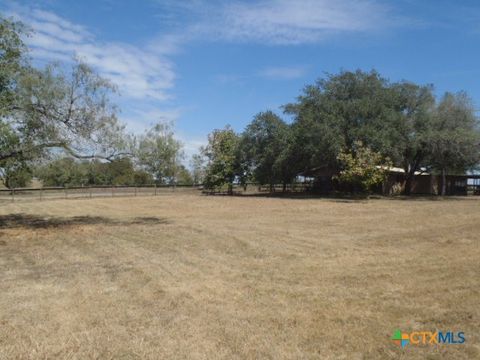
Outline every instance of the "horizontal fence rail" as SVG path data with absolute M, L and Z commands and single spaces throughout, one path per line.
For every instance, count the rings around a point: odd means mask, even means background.
M 59 187 L 25 188 L 0 189 L 0 203 L 14 202 L 25 200 L 73 199 L 105 197 L 136 196 L 153 196 L 177 193 L 181 193 L 226 194 L 249 194 L 290 192 L 305 192 L 311 190 L 311 183 L 296 183 L 284 185 L 280 184 L 272 185 L 264 185 L 256 183 L 248 183 L 244 185 L 235 183 L 230 192 L 227 186 L 221 188 L 211 189 L 204 189 L 202 185 L 185 185 L 181 184 L 173 185 L 155 185 L 121 186 L 100 185 L 92 186 Z
M 153 196 L 178 192 L 183 193 L 193 193 L 198 192 L 200 188 L 198 186 L 186 185 L 144 185 L 140 186 L 95 186 L 73 187 L 56 187 L 0 189 L 0 202 L 13 202 L 25 200 L 71 199 L 80 198 L 113 197 L 126 196 Z
M 27 200 L 79 199 L 107 197 L 121 197 L 152 196 L 172 194 L 176 193 L 183 194 L 228 195 L 243 195 L 275 193 L 307 193 L 313 190 L 313 184 L 309 182 L 300 182 L 296 183 L 283 185 L 284 184 L 267 185 L 255 183 L 248 183 L 245 185 L 235 184 L 229 189 L 227 185 L 220 188 L 210 189 L 206 189 L 201 185 L 185 185 L 181 184 L 173 185 L 150 185 L 128 186 L 111 186 L 107 185 L 67 187 L 20 188 L 4 189 L 0 189 L 0 204 L 3 204 Z M 480 184 L 467 185 L 467 195 L 480 195 Z
M 220 188 L 208 189 L 204 189 L 202 193 L 209 194 L 251 194 L 274 193 L 284 193 L 282 192 L 294 193 L 307 192 L 312 190 L 313 186 L 311 182 L 296 182 L 283 185 L 284 184 L 277 184 L 269 185 L 254 183 L 248 183 L 244 185 L 240 184 L 234 184 L 230 190 L 226 185 Z

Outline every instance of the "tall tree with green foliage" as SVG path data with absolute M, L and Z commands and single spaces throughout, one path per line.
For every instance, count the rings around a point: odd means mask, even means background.
M 344 71 L 335 75 L 330 75 L 305 88 L 302 95 L 298 97 L 297 102 L 285 106 L 286 113 L 293 115 L 295 119 L 292 129 L 293 138 L 292 155 L 301 171 L 323 168 L 338 169 L 338 155 L 343 148 L 351 149 L 355 141 L 360 140 L 377 150 L 385 146 L 385 130 L 383 126 L 385 121 L 392 118 L 394 111 L 388 88 L 388 81 L 374 71 L 368 72 L 357 70 L 356 72 Z
M 289 127 L 282 119 L 271 111 L 258 113 L 242 134 L 240 142 L 240 149 L 242 161 L 246 170 L 253 176 L 253 180 L 262 184 L 269 184 L 271 188 L 277 183 L 285 183 L 292 180 L 285 173 L 286 168 L 282 165 L 282 152 L 288 147 L 289 131 Z
M 119 124 L 116 115 L 116 107 L 110 103 L 109 97 L 115 89 L 110 82 L 96 74 L 89 66 L 78 61 L 72 67 L 70 72 L 66 72 L 58 65 L 48 65 L 45 69 L 41 70 L 30 68 L 24 70 L 18 81 L 12 115 L 7 121 L 19 140 L 14 146 L 0 149 L 0 160 L 13 157 L 20 158 L 35 159 L 46 155 L 52 149 L 60 150 L 75 158 L 101 158 L 110 160 L 128 153 L 126 149 L 127 143 L 124 137 L 123 126 Z
M 193 155 L 190 161 L 191 170 L 193 183 L 195 185 L 199 185 L 203 184 L 205 177 L 206 167 L 205 169 L 206 163 L 206 159 L 204 155 L 203 154 L 203 149 L 201 148 L 199 153 Z
M 156 182 L 163 184 L 175 184 L 179 165 L 183 156 L 182 145 L 175 137 L 172 124 L 166 123 L 159 123 L 140 137 L 136 156 L 140 165 L 154 176 Z
M 4 18 L 0 14 L 0 152 L 5 149 L 17 148 L 20 144 L 20 138 L 9 120 L 13 116 L 15 98 L 17 83 L 22 72 L 27 65 L 26 54 L 27 49 L 22 39 L 25 34 L 25 29 L 23 24 Z M 10 187 L 15 187 L 24 186 L 30 181 L 31 177 L 29 166 L 23 157 L 19 156 L 15 160 L 6 158 L 0 161 L 0 175 L 5 186 Z
M 25 54 L 27 49 L 21 38 L 25 33 L 23 24 L 0 18 L 0 167 L 6 175 L 6 168 L 27 168 L 30 162 L 47 157 L 53 152 L 57 154 L 61 152 L 78 159 L 97 158 L 112 160 L 130 153 L 131 141 L 124 131 L 124 126 L 119 123 L 116 116 L 116 108 L 110 101 L 111 94 L 115 92 L 115 87 L 107 80 L 101 77 L 90 67 L 80 61 L 76 61 L 68 72 L 65 67 L 58 64 L 49 64 L 43 69 L 35 69 L 29 63 Z
M 433 123 L 432 130 L 429 134 L 430 158 L 429 160 L 432 168 L 440 172 L 442 179 L 441 194 L 446 195 L 446 175 L 449 173 L 458 173 L 462 174 L 467 170 L 480 163 L 480 131 L 478 118 L 475 116 L 475 112 L 472 100 L 468 96 L 465 92 L 454 94 L 446 92 L 437 107 L 433 119 Z
M 238 153 L 239 137 L 228 124 L 224 129 L 216 130 L 209 134 L 207 146 L 204 148 L 203 153 L 207 159 L 206 173 L 205 177 L 204 186 L 208 189 L 213 189 L 220 188 L 227 184 L 229 194 L 233 194 L 233 184 L 238 172 L 239 167 L 238 162 Z
M 410 194 L 414 174 L 427 165 L 426 161 L 429 154 L 428 136 L 432 127 L 432 115 L 434 107 L 434 99 L 431 86 L 421 86 L 406 82 L 392 84 L 374 71 L 364 72 L 359 70 L 355 72 L 344 71 L 336 75 L 330 75 L 324 79 L 318 80 L 316 84 L 305 88 L 303 95 L 299 97 L 297 102 L 285 106 L 286 112 L 295 115 L 295 121 L 292 127 L 294 138 L 292 150 L 300 169 L 309 170 L 321 168 L 339 169 L 338 155 L 342 149 L 353 149 L 355 141 L 361 141 L 373 150 L 389 156 L 395 164 L 405 169 L 405 193 Z
M 408 82 L 392 84 L 390 91 L 393 101 L 395 111 L 394 116 L 386 121 L 380 135 L 384 140 L 386 146 L 382 149 L 384 154 L 388 155 L 393 161 L 397 165 L 404 169 L 405 177 L 404 193 L 408 195 L 411 193 L 413 181 L 416 172 L 428 167 L 428 160 L 430 149 L 429 142 L 433 124 L 433 114 L 435 103 L 435 99 L 432 92 L 432 86 L 422 86 Z

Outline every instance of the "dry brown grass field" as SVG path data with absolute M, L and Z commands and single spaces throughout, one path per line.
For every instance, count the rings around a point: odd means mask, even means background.
M 4 204 L 0 207 L 0 359 L 404 359 L 480 359 L 480 199 L 414 200 L 383 199 L 366 201 L 206 196 L 173 194 L 153 197 L 34 201 Z M 397 347 L 390 339 L 395 329 L 459 331 L 465 332 L 466 342 L 461 345 L 434 345 Z

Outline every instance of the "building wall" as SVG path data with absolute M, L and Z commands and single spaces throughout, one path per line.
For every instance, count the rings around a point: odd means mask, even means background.
M 417 177 L 416 175 L 412 184 L 412 193 L 415 194 L 437 194 L 438 189 L 437 185 L 438 181 L 436 176 L 428 175 L 418 175 Z
M 416 175 L 412 183 L 412 194 L 435 195 L 439 195 L 441 192 L 442 184 L 442 180 L 441 176 L 433 175 Z M 400 173 L 390 173 L 383 185 L 383 193 L 386 195 L 394 195 L 402 193 L 404 188 L 405 178 L 404 174 Z M 467 176 L 446 176 L 446 195 L 467 195 Z

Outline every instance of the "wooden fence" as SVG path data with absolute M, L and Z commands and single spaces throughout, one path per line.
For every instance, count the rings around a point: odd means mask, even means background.
M 238 184 L 234 185 L 231 190 L 233 194 L 241 195 L 242 194 L 251 194 L 274 193 L 281 193 L 285 192 L 292 193 L 307 192 L 312 190 L 312 182 L 297 182 L 290 184 L 282 185 L 284 184 L 267 185 L 255 183 L 248 183 L 244 185 Z M 224 187 L 208 190 L 204 190 L 203 193 L 208 194 L 229 194 L 229 190 L 227 185 L 223 186 Z
M 153 185 L 131 186 L 92 186 L 70 187 L 19 188 L 13 189 L 0 189 L 0 203 L 16 202 L 26 200 L 72 199 L 129 196 L 133 197 L 138 196 L 155 196 L 176 193 L 189 193 L 193 194 L 202 192 L 205 194 L 228 194 L 228 188 L 226 187 L 220 189 L 210 190 L 204 190 L 202 186 L 182 185 Z M 311 183 L 299 183 L 289 184 L 285 187 L 281 184 L 271 186 L 254 183 L 249 183 L 245 185 L 237 184 L 233 186 L 233 194 L 240 194 L 279 193 L 286 191 L 290 193 L 295 192 L 304 192 L 309 191 L 311 187 Z
M 0 189 L 0 202 L 13 202 L 27 200 L 71 199 L 104 197 L 137 196 L 154 196 L 175 193 L 175 192 L 184 193 L 195 193 L 199 191 L 199 187 L 190 185 L 144 185 L 140 186 L 94 186 L 72 187 L 55 187 L 33 188 Z

